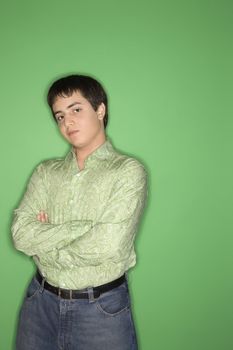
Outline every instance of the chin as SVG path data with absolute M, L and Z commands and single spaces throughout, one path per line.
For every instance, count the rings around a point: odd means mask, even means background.
M 74 148 L 78 148 L 84 146 L 85 144 L 85 142 L 81 140 L 68 139 L 68 141 Z
M 71 143 L 73 147 L 79 149 L 85 147 L 86 143 L 85 145 L 85 142 L 74 142 L 76 143 Z

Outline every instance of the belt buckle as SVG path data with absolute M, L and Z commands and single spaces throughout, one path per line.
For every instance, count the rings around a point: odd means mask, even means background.
M 71 300 L 73 300 L 72 294 L 73 296 L 73 291 L 70 289 L 67 291 L 69 295 L 69 297 L 67 297 L 67 293 L 66 292 L 63 298 Z M 62 297 L 62 290 L 59 286 L 58 288 L 58 295 L 61 299 Z

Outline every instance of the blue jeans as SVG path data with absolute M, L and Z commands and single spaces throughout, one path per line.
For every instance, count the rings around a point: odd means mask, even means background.
M 102 294 L 99 298 L 94 299 L 90 288 L 89 299 L 75 299 L 71 300 L 63 299 L 44 289 L 34 277 L 29 286 L 21 309 L 16 342 L 16 350 L 137 350 L 136 336 L 130 306 L 130 299 L 127 282 L 112 290 Z

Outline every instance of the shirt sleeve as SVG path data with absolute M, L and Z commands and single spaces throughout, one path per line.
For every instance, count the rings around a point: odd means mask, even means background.
M 56 261 L 56 264 L 66 267 L 74 265 L 81 266 L 99 265 L 105 261 L 110 260 L 114 263 L 128 259 L 134 247 L 134 241 L 140 218 L 144 208 L 147 195 L 147 175 L 142 165 L 133 159 L 120 173 L 113 189 L 112 194 L 105 206 L 103 211 L 99 218 L 86 234 L 77 238 L 65 246 L 55 251 L 51 252 L 46 256 L 41 256 L 41 263 L 46 265 L 51 263 L 51 261 Z
M 18 208 L 14 212 L 14 216 L 12 226 L 11 228 L 13 240 L 15 247 L 19 250 L 30 256 L 45 254 L 53 249 L 62 247 L 68 244 L 76 238 L 83 235 L 92 227 L 92 221 L 88 220 L 76 220 L 67 222 L 60 224 L 43 223 L 37 220 L 37 216 L 41 210 L 46 212 L 47 207 L 48 191 L 46 184 L 46 176 L 43 164 L 40 164 L 33 173 L 29 182 L 24 196 Z

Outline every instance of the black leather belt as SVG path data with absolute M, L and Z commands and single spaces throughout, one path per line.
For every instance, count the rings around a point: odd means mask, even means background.
M 45 289 L 55 294 L 64 299 L 88 299 L 89 297 L 88 288 L 80 290 L 74 290 L 64 289 L 50 285 L 49 283 L 44 280 L 39 271 L 37 271 L 36 276 L 36 278 L 39 283 L 43 285 L 44 289 Z M 126 280 L 125 275 L 124 275 L 119 278 L 115 280 L 105 284 L 95 287 L 91 288 L 91 291 L 93 288 L 93 296 L 94 298 L 98 298 L 101 294 L 111 290 L 119 286 Z

